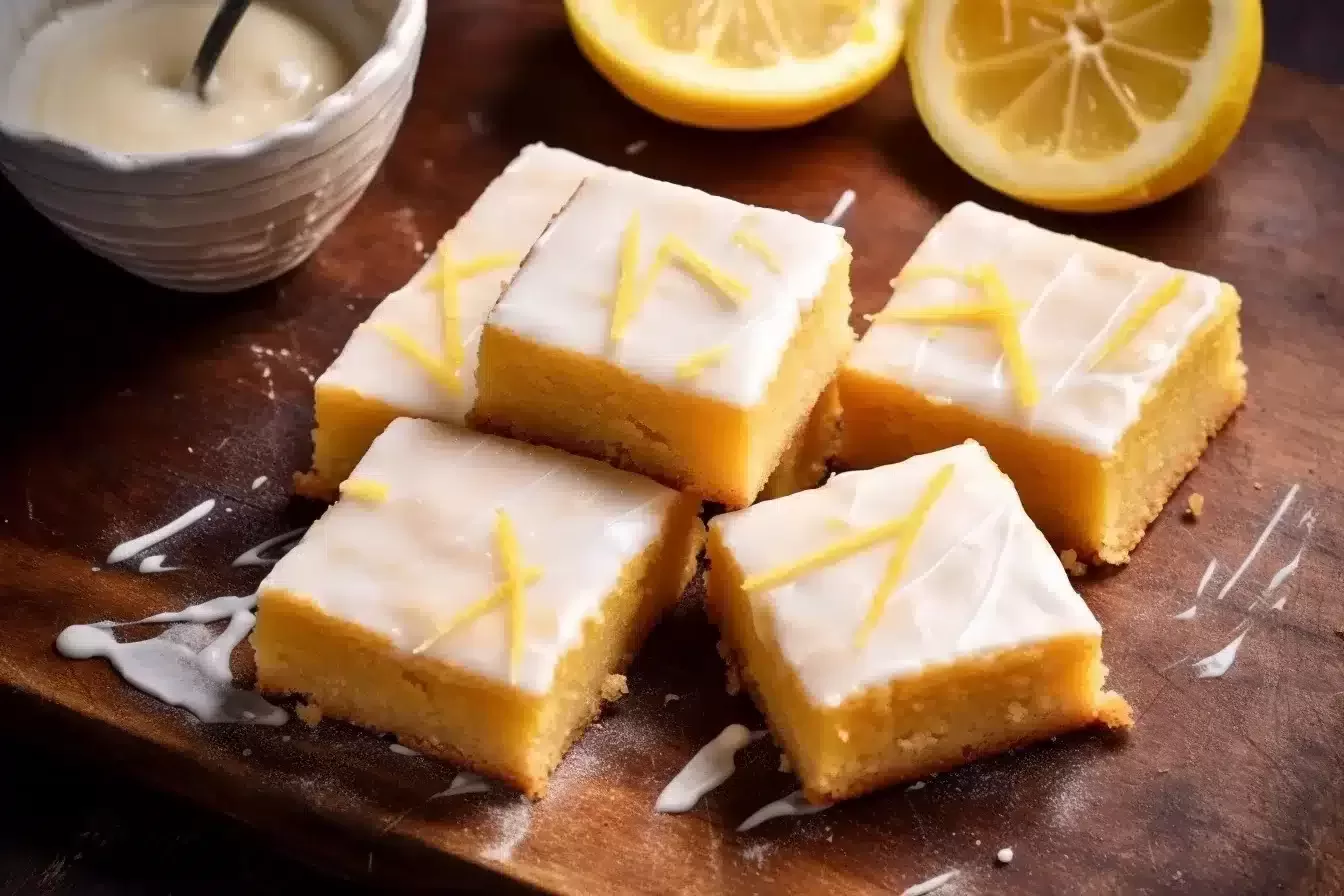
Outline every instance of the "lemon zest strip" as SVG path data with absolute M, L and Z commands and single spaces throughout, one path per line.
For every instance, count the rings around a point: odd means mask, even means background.
M 964 305 L 885 309 L 869 319 L 875 322 L 914 322 L 946 324 L 987 324 L 993 327 L 1000 343 L 1011 376 L 1015 399 L 1021 408 L 1031 408 L 1040 401 L 1039 384 L 1021 338 L 1019 312 L 1028 307 L 1013 300 L 1001 277 L 992 265 L 982 264 L 965 271 L 939 265 L 920 265 L 907 267 L 893 282 L 893 286 L 921 279 L 948 278 L 979 290 L 986 297 L 984 302 Z
M 370 326 L 415 363 L 423 368 L 428 375 L 449 394 L 461 394 L 462 387 L 457 375 L 442 359 L 436 358 L 429 353 L 406 331 L 398 326 L 382 322 L 375 322 Z
M 506 603 L 508 598 L 507 590 L 509 586 L 508 582 L 499 584 L 491 593 L 469 605 L 445 623 L 437 627 L 432 635 L 410 651 L 416 655 L 422 654 L 444 637 L 461 627 L 467 625 Z M 541 577 L 541 571 L 533 566 L 523 572 L 523 585 L 531 585 Z
M 745 284 L 716 267 L 676 235 L 667 235 L 658 250 L 659 254 L 677 263 L 704 284 L 710 286 L 735 305 L 740 305 L 749 298 L 750 290 Z
M 343 496 L 353 500 L 371 503 L 381 503 L 387 499 L 389 490 L 386 484 L 371 480 L 348 479 L 339 485 L 339 493 Z
M 733 235 L 733 242 L 737 245 L 756 255 L 772 273 L 779 274 L 782 269 L 774 252 L 758 235 L 748 229 L 744 226 Z
M 515 682 L 522 654 L 523 631 L 526 607 L 523 594 L 525 574 L 521 564 L 521 551 L 512 521 L 502 508 L 497 511 L 496 532 L 496 541 L 504 577 L 504 591 L 509 609 L 510 646 L 509 653 L 509 680 L 511 684 Z
M 682 380 L 695 378 L 707 368 L 716 364 L 722 360 L 730 350 L 730 346 L 724 344 L 711 347 L 696 353 L 678 363 L 675 369 L 675 374 L 677 378 Z
M 911 512 L 902 520 L 904 524 L 864 620 L 857 632 L 855 642 L 856 649 L 862 649 L 880 621 L 889 597 L 895 590 L 914 544 L 933 506 L 951 481 L 954 470 L 954 464 L 946 464 L 931 478 Z
M 847 558 L 900 535 L 907 523 L 905 518 L 885 522 L 837 540 L 824 547 L 774 569 L 746 578 L 741 585 L 745 592 L 754 593 L 774 588 L 787 583 L 807 574 L 834 564 Z
M 1096 366 L 1133 339 L 1154 317 L 1183 291 L 1185 284 L 1185 274 L 1178 273 L 1149 295 L 1139 307 L 1122 322 L 1097 355 L 1091 367 Z
M 642 300 L 647 277 L 642 281 L 637 272 L 640 240 L 640 216 L 635 212 L 631 216 L 622 235 L 619 253 L 619 272 L 613 307 L 609 336 L 612 341 L 620 341 L 624 336 L 630 321 Z

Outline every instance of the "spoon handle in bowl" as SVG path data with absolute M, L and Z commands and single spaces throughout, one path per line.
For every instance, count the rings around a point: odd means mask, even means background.
M 224 0 L 207 31 L 192 67 L 190 76 L 191 86 L 202 101 L 206 100 L 206 86 L 226 46 L 243 15 L 250 5 L 251 0 Z

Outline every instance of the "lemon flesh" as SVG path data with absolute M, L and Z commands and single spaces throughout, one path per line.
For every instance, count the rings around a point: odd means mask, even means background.
M 661 117 L 690 125 L 724 129 L 751 129 L 793 126 L 814 120 L 863 96 L 892 70 L 902 45 L 904 0 L 566 0 L 566 8 L 578 45 L 594 66 L 626 96 Z
M 926 0 L 912 29 L 909 59 L 918 112 L 936 141 L 969 174 L 1022 201 L 1057 209 L 1103 211 L 1143 205 L 1182 189 L 1208 172 L 1242 126 L 1261 66 L 1263 25 L 1257 0 Z

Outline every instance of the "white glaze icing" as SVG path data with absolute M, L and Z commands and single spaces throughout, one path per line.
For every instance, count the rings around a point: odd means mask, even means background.
M 1228 644 L 1217 652 L 1194 663 L 1192 667 L 1196 673 L 1196 677 L 1201 679 L 1210 678 L 1221 678 L 1232 666 L 1236 659 L 1238 651 L 1250 629 L 1250 625 L 1248 621 L 1242 626 L 1239 634 Z
M 375 441 L 351 477 L 387 486 L 387 498 L 380 502 L 343 498 L 310 528 L 303 540 L 281 559 L 260 586 L 262 615 L 269 592 L 282 590 L 307 597 L 323 612 L 376 634 L 407 653 L 417 648 L 457 613 L 495 591 L 502 582 L 494 535 L 498 510 L 505 511 L 516 529 L 523 567 L 538 567 L 540 578 L 522 591 L 526 608 L 522 655 L 515 686 L 530 693 L 546 693 L 563 653 L 580 641 L 584 621 L 593 617 L 616 584 L 624 566 L 657 539 L 677 493 L 647 479 L 556 451 L 421 420 L 400 418 Z M 422 654 L 490 679 L 508 683 L 510 673 L 508 612 L 502 607 L 436 641 Z
M 449 392 L 368 324 L 357 328 L 339 356 L 318 380 L 315 388 L 341 387 L 390 405 L 401 414 L 460 424 L 475 401 L 477 352 L 482 324 L 517 266 L 501 267 L 461 280 L 458 286 L 459 330 L 465 346 L 460 395 Z M 567 151 L 534 144 L 526 147 L 488 187 L 446 237 L 446 245 L 458 263 L 501 253 L 523 256 L 587 175 L 603 170 L 603 166 Z M 429 288 L 428 281 L 441 264 L 436 251 L 404 287 L 388 296 L 373 312 L 368 322 L 400 326 L 434 357 L 444 357 L 439 290 Z
M 961 873 L 957 870 L 953 869 L 905 889 L 899 896 L 925 896 L 936 891 L 952 881 Z
M 489 317 L 488 325 L 512 332 L 531 341 L 606 360 L 647 381 L 678 391 L 696 393 L 742 407 L 759 403 L 804 315 L 824 286 L 831 266 L 844 250 L 843 231 L 784 212 L 750 206 L 692 189 L 609 169 L 587 179 L 538 242 Z M 676 264 L 668 264 L 652 282 L 620 341 L 610 337 L 623 237 L 633 215 L 640 220 L 639 275 L 642 279 L 666 237 L 678 237 L 716 269 L 746 286 L 746 299 L 738 306 Z M 678 366 L 691 357 L 726 346 L 723 358 L 689 379 L 678 375 Z M 769 250 L 780 271 L 734 239 L 741 232 L 750 233 Z
M 1214 314 L 1223 285 L 1213 278 L 1185 271 L 1184 288 L 1125 345 L 1095 365 L 1100 350 L 1142 304 L 1181 271 L 1071 236 L 1054 233 L 966 201 L 953 209 L 932 229 L 909 262 L 909 267 L 940 266 L 965 272 L 977 264 L 992 264 L 1014 300 L 1030 306 L 1018 317 L 1022 342 L 1040 387 L 1040 401 L 1031 409 L 1020 409 L 994 328 L 875 320 L 847 362 L 849 367 L 897 382 L 924 395 L 967 408 L 978 415 L 1051 436 L 1098 456 L 1111 456 L 1124 433 L 1138 419 L 1144 396 L 1175 362 L 1192 334 Z M 910 278 L 898 281 L 888 309 L 982 302 L 977 289 L 947 278 Z
M 263 555 L 274 549 L 281 555 L 291 549 L 293 544 L 307 531 L 307 527 L 299 527 L 266 540 L 250 548 L 234 560 L 231 565 L 235 567 L 272 566 L 278 561 L 279 557 L 267 557 Z
M 136 554 L 161 542 L 179 533 L 209 515 L 217 504 L 213 498 L 199 504 L 163 526 L 144 535 L 126 541 L 116 546 L 109 554 L 106 563 L 112 565 L 127 560 Z
M 830 213 L 823 219 L 823 223 L 830 225 L 839 225 L 850 210 L 856 198 L 856 192 L 847 188 L 837 201 Z
M 106 658 L 129 684 L 163 702 L 189 710 L 203 722 L 281 725 L 287 721 L 287 713 L 255 693 L 235 687 L 229 661 L 234 648 L 245 639 L 255 623 L 256 595 L 219 597 L 177 612 L 160 613 L 135 622 L 118 624 L 109 622 L 69 626 L 57 637 L 56 650 L 68 659 Z M 173 626 L 155 638 L 129 642 L 118 642 L 111 631 L 124 625 L 169 624 Z M 215 637 L 200 626 L 228 619 L 228 626 Z
M 661 813 L 679 813 L 689 811 L 704 796 L 722 784 L 735 772 L 735 754 L 754 740 L 752 732 L 744 726 L 735 723 L 729 725 L 718 735 L 696 753 L 666 786 L 657 799 L 654 810 Z
M 1072 585 L 1057 555 L 1025 513 L 1015 489 L 978 444 L 969 442 L 892 465 L 834 476 L 825 486 L 717 517 L 712 522 L 746 575 L 763 574 L 815 551 L 843 536 L 906 516 L 938 470 L 953 464 L 952 478 L 931 509 L 913 542 L 903 573 L 867 643 L 856 650 L 856 639 L 895 544 L 885 542 L 753 596 L 757 624 L 795 671 L 806 693 L 817 705 L 836 706 L 864 689 L 927 667 L 1028 645 L 1064 635 L 1100 635 L 1100 626 Z
M 181 568 L 175 567 L 165 566 L 166 556 L 161 554 L 145 557 L 139 565 L 138 572 L 142 574 L 154 574 L 174 571 Z
M 781 817 L 799 817 L 815 814 L 830 808 L 830 804 L 814 804 L 807 801 L 801 790 L 797 790 L 764 806 L 752 814 L 737 827 L 737 833 L 749 831 L 770 820 Z
M 1295 483 L 1275 511 L 1257 539 L 1251 550 L 1218 593 L 1217 599 L 1221 600 L 1229 594 L 1252 564 L 1300 491 L 1300 484 Z
M 489 781 L 473 773 L 464 771 L 456 774 L 448 788 L 433 795 L 430 799 L 447 798 L 487 792 L 490 790 Z
M 1174 619 L 1187 621 L 1196 617 L 1198 610 L 1198 603 L 1211 581 L 1219 563 L 1216 558 L 1210 560 L 1198 584 L 1194 602 L 1189 608 L 1173 616 Z

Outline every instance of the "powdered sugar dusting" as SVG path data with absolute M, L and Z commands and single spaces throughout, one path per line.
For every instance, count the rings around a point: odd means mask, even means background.
M 526 796 L 520 796 L 515 800 L 499 807 L 492 808 L 489 813 L 497 828 L 494 843 L 482 852 L 482 857 L 493 862 L 506 862 L 511 860 L 515 851 L 529 833 L 532 813 L 532 803 Z

